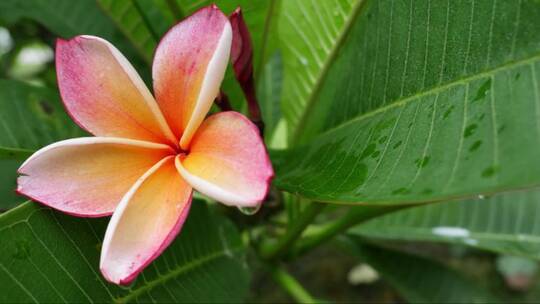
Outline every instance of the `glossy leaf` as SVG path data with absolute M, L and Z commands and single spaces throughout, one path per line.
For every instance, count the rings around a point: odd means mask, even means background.
M 195 201 L 182 232 L 166 251 L 143 272 L 134 284 L 125 289 L 108 283 L 101 276 L 98 266 L 102 239 L 108 219 L 83 219 L 64 215 L 31 202 L 0 216 L 0 242 L 3 252 L 0 256 L 0 282 L 4 290 L 10 290 L 0 294 L 0 302 L 8 303 L 21 302 L 160 302 L 238 302 L 242 300 L 248 288 L 249 276 L 243 260 L 243 246 L 238 234 L 232 224 L 210 213 L 203 201 Z
M 540 34 L 540 4 L 535 1 L 374 1 L 367 0 L 340 50 L 340 54 L 330 68 L 299 129 L 302 135 L 297 138 L 306 144 L 283 154 L 283 159 L 276 159 L 277 175 L 275 183 L 279 188 L 315 200 L 346 203 L 367 202 L 390 204 L 435 201 L 540 185 L 540 167 L 534 166 L 540 154 Z
M 305 114 L 307 106 L 316 96 L 321 85 L 327 76 L 328 70 L 335 62 L 343 45 L 342 39 L 347 36 L 359 13 L 364 1 L 360 0 L 328 0 L 324 1 L 306 0 L 282 1 L 280 9 L 278 24 L 279 30 L 279 47 L 283 54 L 284 78 L 282 103 L 283 114 L 287 121 L 289 130 L 303 132 L 298 127 L 300 120 Z
M 172 16 L 168 15 L 157 9 L 155 5 L 151 5 L 153 1 L 125 1 L 103 0 L 98 0 L 99 4 L 102 8 L 111 18 L 116 24 L 121 31 L 147 62 L 151 62 L 152 56 L 159 39 L 173 22 Z
M 280 101 L 283 82 L 283 73 L 282 58 L 280 53 L 276 52 L 268 61 L 265 65 L 261 74 L 261 77 L 258 83 L 257 90 L 258 97 L 265 126 L 265 138 L 271 138 L 282 116 Z
M 396 289 L 409 303 L 491 303 L 500 302 L 486 290 L 482 288 L 456 271 L 443 264 L 427 258 L 373 246 L 362 244 L 358 239 L 353 237 L 345 240 L 343 244 L 352 253 L 377 270 L 382 277 Z
M 353 228 L 348 232 L 368 237 L 399 240 L 430 241 L 461 244 L 502 253 L 540 259 L 540 225 L 537 220 L 540 215 L 540 190 L 510 193 L 491 197 L 465 201 L 436 204 L 416 207 L 380 217 Z
M 36 150 L 48 144 L 62 139 L 80 136 L 84 133 L 71 121 L 60 103 L 58 95 L 54 91 L 29 85 L 14 81 L 0 80 L 0 130 L 3 134 L 0 138 L 0 209 L 8 209 L 16 203 L 25 200 L 15 195 L 17 173 L 17 169 L 22 162 Z

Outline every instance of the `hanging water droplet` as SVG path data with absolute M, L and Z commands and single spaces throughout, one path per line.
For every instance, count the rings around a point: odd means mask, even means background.
M 249 216 L 255 215 L 261 208 L 262 204 L 260 204 L 255 207 L 238 207 L 238 210 L 242 213 Z

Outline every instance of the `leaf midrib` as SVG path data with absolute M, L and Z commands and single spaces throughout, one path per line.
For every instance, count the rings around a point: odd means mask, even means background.
M 454 86 L 468 83 L 474 80 L 490 76 L 495 73 L 501 71 L 514 67 L 531 63 L 540 60 L 540 52 L 522 59 L 510 61 L 490 69 L 485 70 L 476 74 L 456 79 L 441 86 L 431 88 L 427 90 L 404 98 L 398 99 L 392 103 L 369 112 L 364 113 L 356 117 L 344 122 L 325 131 L 318 136 L 321 136 L 327 134 L 346 126 L 360 121 L 386 111 L 390 109 L 405 105 L 414 100 L 419 99 L 424 96 L 442 92 Z
M 316 98 L 322 88 L 322 85 L 327 76 L 331 66 L 336 59 L 339 52 L 344 45 L 344 41 L 348 35 L 354 23 L 362 10 L 365 6 L 364 4 L 370 0 L 359 0 L 353 7 L 351 11 L 351 15 L 345 23 L 343 29 L 337 38 L 335 43 L 330 52 L 328 57 L 324 63 L 320 74 L 313 88 L 313 90 L 307 101 L 306 107 L 302 114 L 292 137 L 293 141 L 291 142 L 297 142 L 303 131 L 306 120 L 309 115 L 308 113 L 313 109 Z
M 242 248 L 240 245 L 231 249 L 215 251 L 201 258 L 196 259 L 175 269 L 164 275 L 160 276 L 153 280 L 148 282 L 147 284 L 137 289 L 131 290 L 129 294 L 123 297 L 115 298 L 113 299 L 114 303 L 126 303 L 135 298 L 139 295 L 145 292 L 149 292 L 151 290 L 155 287 L 159 286 L 169 280 L 200 266 L 208 263 L 221 257 L 229 255 L 231 251 L 236 252 L 240 251 Z
M 262 44 L 259 56 L 259 59 L 256 65 L 255 76 L 255 80 L 258 81 L 260 80 L 260 76 L 265 62 L 265 58 L 267 51 L 266 49 L 267 47 L 272 21 L 276 7 L 276 2 L 279 0 L 270 0 L 268 11 L 266 15 L 262 39 Z

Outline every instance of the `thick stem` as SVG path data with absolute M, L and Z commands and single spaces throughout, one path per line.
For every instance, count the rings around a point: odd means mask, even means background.
M 285 235 L 280 238 L 277 243 L 266 246 L 263 245 L 260 249 L 260 257 L 266 260 L 270 260 L 278 258 L 284 255 L 288 251 L 290 247 L 301 235 L 306 228 L 326 206 L 325 204 L 321 203 L 311 202 L 306 208 L 290 226 Z
M 273 279 L 298 303 L 317 303 L 317 301 L 302 287 L 300 283 L 285 270 L 282 266 L 274 265 L 270 265 L 269 268 Z
M 410 206 L 359 206 L 357 207 L 353 207 L 345 216 L 318 229 L 318 232 L 308 237 L 302 239 L 293 247 L 291 249 L 286 258 L 293 258 L 306 252 L 309 251 L 354 226 L 384 214 L 394 212 L 408 207 Z

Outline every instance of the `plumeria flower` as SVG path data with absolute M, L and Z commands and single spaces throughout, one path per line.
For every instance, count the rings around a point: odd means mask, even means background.
M 97 137 L 75 138 L 54 143 L 36 152 L 19 168 L 18 192 L 36 201 L 71 215 L 86 217 L 112 216 L 106 231 L 101 251 L 100 268 L 106 280 L 119 284 L 128 284 L 167 247 L 179 232 L 189 211 L 194 189 L 226 205 L 242 207 L 257 207 L 266 195 L 273 172 L 264 144 L 255 125 L 238 112 L 223 112 L 205 117 L 218 93 L 229 59 L 233 33 L 227 17 L 214 5 L 200 10 L 175 26 L 164 36 L 155 53 L 152 69 L 154 98 L 132 66 L 114 46 L 101 38 L 90 36 L 79 36 L 69 40 L 58 40 L 56 47 L 56 66 L 60 92 L 67 111 L 78 125 Z

